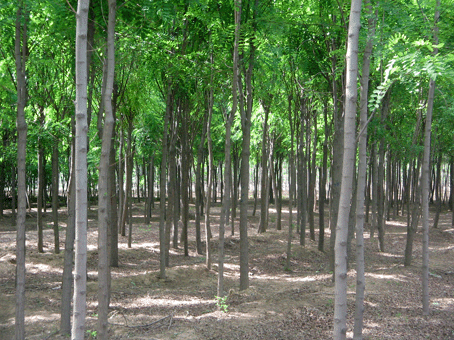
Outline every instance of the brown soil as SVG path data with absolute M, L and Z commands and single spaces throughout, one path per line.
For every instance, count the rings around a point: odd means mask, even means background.
M 299 245 L 299 234 L 294 234 L 291 270 L 285 270 L 287 233 L 287 224 L 283 225 L 283 231 L 275 231 L 275 215 L 271 211 L 269 232 L 260 235 L 256 233 L 258 217 L 251 217 L 249 227 L 249 249 L 250 289 L 239 292 L 239 235 L 230 236 L 230 226 L 226 232 L 225 286 L 228 293 L 227 312 L 219 311 L 216 305 L 217 271 L 217 215 L 213 222 L 214 267 L 210 272 L 205 269 L 204 256 L 195 254 L 194 234 L 190 239 L 190 257 L 184 257 L 182 247 L 171 250 L 170 266 L 166 280 L 159 279 L 158 218 L 153 218 L 151 225 L 145 225 L 141 216 L 143 208 L 140 204 L 134 208 L 133 246 L 128 250 L 125 238 L 120 237 L 120 268 L 112 268 L 112 285 L 110 319 L 110 339 L 181 339 L 185 340 L 210 339 L 331 339 L 333 325 L 334 287 L 328 267 L 328 255 L 318 251 L 316 242 L 308 239 L 304 248 Z M 431 313 L 429 317 L 422 317 L 421 296 L 421 231 L 417 233 L 414 246 L 414 259 L 411 267 L 403 267 L 403 259 L 406 237 L 405 217 L 388 223 L 386 229 L 386 252 L 379 252 L 376 239 L 371 241 L 366 232 L 366 291 L 364 321 L 364 339 L 454 339 L 454 230 L 451 226 L 450 214 L 444 213 L 439 228 L 430 230 L 430 292 Z M 26 339 L 68 339 L 58 334 L 63 254 L 53 255 L 53 232 L 46 216 L 45 253 L 37 253 L 35 213 L 31 212 L 27 219 Z M 11 217 L 0 218 L 0 339 L 12 339 L 14 335 L 15 288 L 14 284 L 15 262 L 15 229 Z M 97 288 L 96 211 L 92 210 L 89 215 L 89 237 L 87 311 L 86 325 L 88 338 L 92 338 L 96 329 Z M 352 260 L 348 281 L 348 337 L 352 337 L 355 290 L 355 264 Z M 63 248 L 67 214 L 61 211 L 61 248 Z M 326 228 L 326 247 L 329 242 L 329 230 Z M 191 220 L 190 231 L 195 231 Z M 219 206 L 213 212 L 219 214 Z

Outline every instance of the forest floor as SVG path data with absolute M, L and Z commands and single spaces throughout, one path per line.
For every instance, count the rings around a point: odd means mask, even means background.
M 235 235 L 231 236 L 230 226 L 226 231 L 225 284 L 228 297 L 224 304 L 228 312 L 221 312 L 216 305 L 217 277 L 217 241 L 219 205 L 213 209 L 213 269 L 209 272 L 205 267 L 205 257 L 195 252 L 194 221 L 190 223 L 189 257 L 185 257 L 182 247 L 171 249 L 170 262 L 166 280 L 159 279 L 158 206 L 151 224 L 146 226 L 142 216 L 143 204 L 134 206 L 133 244 L 131 249 L 127 248 L 127 238 L 120 237 L 119 253 L 120 267 L 112 269 L 111 309 L 109 315 L 110 339 L 179 339 L 186 340 L 209 339 L 330 339 L 333 326 L 334 286 L 328 264 L 328 254 L 317 251 L 317 242 L 310 240 L 308 232 L 304 249 L 299 244 L 299 236 L 295 231 L 292 249 L 291 270 L 285 269 L 288 223 L 284 222 L 282 231 L 276 231 L 275 214 L 271 208 L 269 231 L 257 235 L 259 212 L 249 220 L 249 250 L 250 288 L 239 292 L 239 239 L 237 222 Z M 421 294 L 421 230 L 416 233 L 412 266 L 403 267 L 406 232 L 405 216 L 386 224 L 386 252 L 379 252 L 376 238 L 371 241 L 366 231 L 366 290 L 364 320 L 364 339 L 454 339 L 454 230 L 449 212 L 441 215 L 439 229 L 430 229 L 430 317 L 422 317 Z M 59 321 L 63 251 L 58 255 L 53 254 L 53 234 L 49 212 L 45 218 L 45 253 L 37 253 L 36 214 L 32 211 L 27 216 L 26 339 L 68 339 L 58 333 Z M 15 228 L 11 217 L 0 218 L 0 339 L 12 339 L 14 335 L 15 285 Z M 96 211 L 93 207 L 89 215 L 89 239 L 86 338 L 95 338 L 97 315 L 97 244 Z M 353 260 L 348 275 L 348 338 L 352 337 L 355 291 L 355 264 Z M 67 214 L 62 210 L 60 241 L 63 250 Z M 329 242 L 329 229 L 325 230 L 325 250 Z M 282 217 L 288 221 L 286 212 Z

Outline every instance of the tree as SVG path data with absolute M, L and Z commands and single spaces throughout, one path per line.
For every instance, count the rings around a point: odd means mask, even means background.
M 361 7 L 361 0 L 352 0 L 351 4 L 346 61 L 346 83 L 344 123 L 344 145 L 343 160 L 342 179 L 338 218 L 336 228 L 335 253 L 335 298 L 334 321 L 334 339 L 346 339 L 347 301 L 347 246 L 348 224 L 352 194 L 353 168 L 355 162 L 356 150 L 356 143 L 355 139 L 356 129 L 355 124 L 356 116 L 357 94 L 358 54 L 358 46 L 360 25 Z
M 76 193 L 75 198 L 75 220 L 76 232 L 74 288 L 72 338 L 74 340 L 83 340 L 85 333 L 86 299 L 86 273 L 87 251 L 87 209 L 88 205 L 87 198 L 87 135 L 88 131 L 87 118 L 87 38 L 88 22 L 89 0 L 79 0 L 78 5 L 76 18 L 77 22 L 76 31 L 76 90 L 75 113 L 76 126 L 75 147 L 75 189 Z
M 372 6 L 370 0 L 366 0 L 365 5 L 368 16 L 368 35 L 363 58 L 360 99 L 360 115 L 359 138 L 358 146 L 359 152 L 358 177 L 357 181 L 356 210 L 356 253 L 357 271 L 356 290 L 355 313 L 354 336 L 354 340 L 362 340 L 364 302 L 365 280 L 364 245 L 364 239 L 363 234 L 364 230 L 365 210 L 364 204 L 365 198 L 366 176 L 367 168 L 367 133 L 368 107 L 367 103 L 370 69 L 370 59 L 372 52 L 373 44 L 373 40 L 375 33 L 375 19 L 373 16 Z
M 426 118 L 424 134 L 424 145 L 421 184 L 422 189 L 423 239 L 423 250 L 422 273 L 422 291 L 423 315 L 429 315 L 430 310 L 429 299 L 429 287 L 428 283 L 429 279 L 429 186 L 430 188 L 429 182 L 430 178 L 429 173 L 430 167 L 429 167 L 431 148 L 431 138 L 432 120 L 434 100 L 435 90 L 435 79 L 431 77 L 429 84 L 429 92 L 428 96 Z M 440 0 L 437 0 L 435 9 L 434 28 L 433 38 L 434 40 L 434 45 L 438 45 L 438 28 L 437 24 L 440 17 Z M 436 55 L 438 52 L 438 48 L 435 48 L 433 53 Z
M 109 190 L 110 158 L 111 146 L 114 123 L 112 101 L 112 97 L 114 80 L 115 58 L 115 31 L 116 9 L 116 0 L 108 0 L 109 8 L 107 38 L 107 43 L 106 78 L 106 82 L 103 100 L 105 113 L 104 124 L 102 131 L 102 140 L 98 190 L 98 221 L 99 225 L 98 232 L 98 329 L 98 339 L 108 339 L 108 324 L 107 320 L 109 303 L 110 289 L 110 270 L 108 246 L 108 231 L 110 220 L 110 194 Z
M 25 118 L 25 109 L 27 102 L 26 73 L 26 61 L 28 53 L 27 44 L 27 34 L 28 14 L 25 2 L 20 0 L 17 7 L 15 34 L 15 52 L 17 87 L 17 118 L 16 122 L 18 134 L 17 145 L 17 182 L 18 196 L 16 250 L 16 306 L 15 329 L 15 340 L 21 340 L 25 339 L 25 275 L 26 271 L 25 266 L 25 230 L 26 208 L 26 154 L 27 124 Z

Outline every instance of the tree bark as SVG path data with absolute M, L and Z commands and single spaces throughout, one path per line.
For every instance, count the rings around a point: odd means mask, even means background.
M 58 218 L 59 200 L 59 173 L 58 160 L 59 156 L 58 147 L 58 138 L 55 138 L 54 143 L 52 147 L 52 218 L 53 222 L 54 242 L 54 252 L 58 255 L 60 252 L 60 246 Z
M 348 223 L 352 193 L 353 171 L 353 164 L 355 163 L 356 151 L 356 143 L 355 139 L 356 129 L 355 124 L 356 116 L 357 94 L 358 54 L 358 45 L 360 25 L 361 7 L 361 0 L 352 0 L 348 33 L 348 41 L 346 57 L 346 83 L 345 104 L 343 162 L 341 191 L 340 196 L 338 217 L 336 230 L 335 251 L 335 295 L 334 318 L 334 339 L 338 340 L 342 339 L 346 339 L 347 325 L 347 245 Z
M 360 126 L 359 130 L 363 132 L 358 136 L 359 140 L 358 144 L 359 154 L 356 200 L 356 294 L 355 305 L 354 340 L 362 340 L 363 319 L 364 309 L 365 275 L 364 244 L 365 195 L 367 172 L 367 131 L 368 109 L 368 93 L 370 69 L 370 59 L 373 47 L 373 41 L 375 33 L 375 21 L 370 0 L 365 0 L 365 6 L 369 16 L 368 23 L 368 37 L 363 56 L 363 61 L 360 92 Z
M 76 106 L 75 110 L 76 124 L 75 151 L 75 189 L 76 193 L 75 220 L 76 232 L 74 290 L 73 309 L 72 340 L 83 340 L 85 333 L 86 299 L 86 273 L 87 251 L 87 209 L 88 205 L 87 198 L 87 136 L 88 132 L 87 117 L 87 30 L 88 20 L 89 0 L 79 0 L 77 14 L 76 45 Z
M 166 190 L 167 168 L 167 154 L 168 150 L 167 146 L 168 134 L 168 128 L 172 107 L 173 98 L 172 96 L 171 83 L 170 80 L 167 85 L 166 111 L 164 121 L 164 125 L 162 143 L 162 154 L 160 170 L 160 215 L 159 230 L 160 252 L 160 279 L 166 279 L 166 252 L 167 248 L 166 235 L 166 218 L 171 218 L 170 216 L 166 216 Z
M 431 145 L 431 135 L 432 119 L 434 99 L 435 89 L 435 79 L 430 79 L 429 86 L 429 90 L 427 106 L 425 130 L 424 135 L 424 147 L 421 183 L 422 189 L 422 209 L 423 219 L 422 223 L 423 227 L 422 272 L 422 291 L 423 315 L 429 315 L 430 311 L 429 290 L 429 203 L 428 196 L 430 184 L 429 183 L 429 173 Z M 441 1 L 437 0 L 436 4 L 434 20 L 434 45 L 438 45 L 438 28 L 437 24 L 440 16 L 440 5 Z M 438 52 L 438 48 L 435 48 L 433 52 L 435 56 Z
M 69 335 L 71 331 L 71 296 L 73 284 L 73 277 L 72 273 L 74 253 L 75 225 L 75 156 L 75 121 L 73 116 L 71 121 L 72 133 L 71 143 L 70 172 L 67 197 L 67 204 L 68 214 L 66 232 L 65 243 L 64 264 L 62 282 L 61 313 L 60 332 L 65 335 Z
M 267 98 L 261 102 L 263 107 L 265 115 L 263 123 L 262 134 L 262 142 L 261 149 L 262 153 L 261 166 L 262 171 L 261 182 L 261 211 L 259 229 L 259 233 L 266 232 L 268 225 L 267 210 L 269 195 L 268 191 L 266 190 L 269 182 L 268 179 L 268 154 L 269 150 L 267 149 L 268 139 L 268 120 L 272 98 L 272 94 L 266 94 Z
M 27 105 L 26 72 L 25 66 L 27 53 L 27 12 L 24 1 L 19 1 L 16 16 L 15 39 L 15 55 L 17 86 L 17 118 L 16 122 L 17 126 L 17 179 L 18 201 L 17 217 L 16 224 L 17 228 L 16 237 L 16 287 L 15 340 L 21 340 L 25 339 L 25 277 L 26 273 L 25 262 L 25 240 L 26 200 L 26 154 L 27 124 L 25 118 L 25 106 Z
M 38 181 L 37 204 L 37 225 L 38 247 L 38 252 L 44 253 L 43 242 L 43 209 L 44 187 L 44 147 L 43 142 L 41 137 L 38 137 Z M 42 130 L 44 123 L 44 108 L 40 108 L 40 115 L 39 119 L 40 123 L 40 127 Z
M 114 123 L 112 100 L 115 64 L 115 34 L 116 0 L 108 0 L 109 7 L 107 37 L 106 83 L 104 96 L 102 99 L 104 103 L 105 116 L 102 131 L 102 137 L 101 154 L 99 168 L 98 195 L 98 221 L 99 225 L 98 230 L 98 331 L 97 335 L 100 340 L 108 340 L 108 312 L 110 296 L 110 280 L 109 245 L 108 233 L 110 221 L 109 216 L 110 206 L 111 202 L 109 188 L 110 158 L 111 146 Z M 98 121 L 102 121 L 100 116 Z
M 326 187 L 328 163 L 328 148 L 329 128 L 327 119 L 328 111 L 328 105 L 326 101 L 324 103 L 324 125 L 325 139 L 323 145 L 323 153 L 322 168 L 320 169 L 319 188 L 319 233 L 318 250 L 324 252 L 324 243 L 325 221 L 325 209 L 326 191 Z

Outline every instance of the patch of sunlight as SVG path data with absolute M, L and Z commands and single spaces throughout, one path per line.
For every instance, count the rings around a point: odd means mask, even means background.
M 38 263 L 26 263 L 26 269 L 28 273 L 36 274 L 39 273 L 43 272 L 48 273 L 61 273 L 62 269 L 57 267 L 46 264 Z
M 401 255 L 400 255 L 392 253 L 380 252 L 379 255 L 384 257 L 397 258 L 402 258 L 405 256 Z
M 33 322 L 31 323 L 38 322 L 51 322 L 59 319 L 60 318 L 60 314 L 56 313 L 47 313 L 43 314 L 29 316 L 26 316 L 25 319 L 26 322 Z
M 378 323 L 374 322 L 369 322 L 365 320 L 364 325 L 365 326 L 363 331 L 364 333 L 368 333 L 367 328 L 380 328 L 383 326 Z
M 184 300 L 180 300 L 167 298 L 154 298 L 150 296 L 146 296 L 135 299 L 131 299 L 130 303 L 121 302 L 121 308 L 128 308 L 147 307 L 151 306 L 156 307 L 178 307 L 198 305 L 204 305 L 213 304 L 215 299 L 209 300 L 191 297 Z
M 406 223 L 397 221 L 387 221 L 386 224 L 390 226 L 406 227 Z
M 290 282 L 311 282 L 319 280 L 324 280 L 328 278 L 331 278 L 333 276 L 330 274 L 322 274 L 314 276 L 300 277 L 291 277 L 283 275 L 265 275 L 259 274 L 251 275 L 251 273 L 248 275 L 252 277 L 256 280 L 276 280 Z
M 224 263 L 224 268 L 227 269 L 234 271 L 239 271 L 240 267 L 239 265 L 235 264 L 228 263 Z
M 433 308 L 444 310 L 451 309 L 454 305 L 454 298 L 438 298 L 436 299 L 432 299 L 432 303 L 431 304 Z
M 452 250 L 454 249 L 454 245 L 450 245 L 452 246 L 440 247 L 429 247 L 430 250 L 441 251 L 447 251 Z
M 369 273 L 365 273 L 365 276 L 377 279 L 390 280 L 398 281 L 402 282 L 406 282 L 407 280 L 405 276 L 401 275 L 397 275 L 379 274 Z

